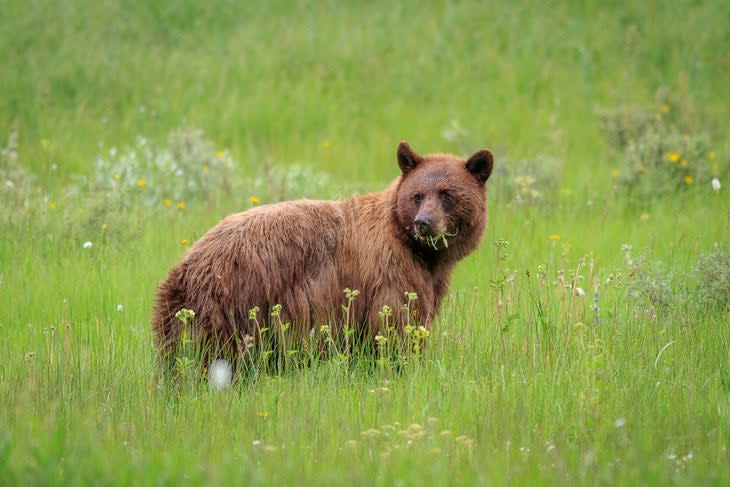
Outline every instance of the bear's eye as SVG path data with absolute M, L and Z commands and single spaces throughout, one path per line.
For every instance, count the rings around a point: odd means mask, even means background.
M 445 209 L 449 210 L 455 206 L 457 201 L 456 197 L 448 191 L 440 191 L 439 196 Z
M 418 205 L 420 204 L 423 199 L 423 198 L 422 194 L 418 193 L 414 195 L 413 195 L 412 199 L 415 204 Z

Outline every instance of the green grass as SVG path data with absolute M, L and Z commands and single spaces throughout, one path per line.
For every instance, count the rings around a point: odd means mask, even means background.
M 0 485 L 354 484 L 359 485 L 721 485 L 730 482 L 730 315 L 694 301 L 702 279 L 691 272 L 693 264 L 717 242 L 729 246 L 730 179 L 717 194 L 705 180 L 654 202 L 631 202 L 610 174 L 622 165 L 623 154 L 605 139 L 596 109 L 623 106 L 662 109 L 689 131 L 709 133 L 720 174 L 728 174 L 730 115 L 725 95 L 730 82 L 730 4 L 719 2 L 561 2 L 549 6 L 533 2 L 461 2 L 427 5 L 422 2 L 219 2 L 205 6 L 193 1 L 143 6 L 134 2 L 0 1 L 0 134 L 18 133 L 18 160 L 34 177 L 23 197 L 0 193 Z M 516 204 L 497 171 L 490 181 L 490 222 L 482 247 L 459 266 L 421 360 L 399 373 L 326 361 L 241 383 L 221 393 L 200 382 L 178 393 L 159 384 L 149 322 L 155 288 L 191 242 L 228 213 L 250 207 L 252 195 L 266 202 L 294 194 L 315 198 L 381 189 L 396 175 L 395 149 L 404 138 L 418 151 L 470 152 L 484 146 L 495 152 L 495 167 L 548 157 L 557 161 L 554 187 L 537 204 Z M 185 209 L 143 203 L 157 182 L 122 193 L 122 204 L 78 179 L 96 175 L 95 156 L 132 147 L 138 134 L 165 148 L 171 131 L 196 126 L 237 162 L 230 195 L 186 201 Z M 671 277 L 673 306 L 664 308 L 630 292 L 636 279 L 620 248 L 626 243 Z M 266 169 L 311 168 L 296 188 L 266 178 Z M 582 257 L 582 298 L 566 289 Z M 441 134 L 454 120 L 467 132 L 455 139 Z M 594 290 L 599 292 L 600 323 L 592 310 Z M 497 239 L 510 241 L 498 254 Z

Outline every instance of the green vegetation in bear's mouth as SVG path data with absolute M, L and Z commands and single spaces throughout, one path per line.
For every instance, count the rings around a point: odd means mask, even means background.
M 440 250 L 448 248 L 448 241 L 447 237 L 452 237 L 456 236 L 458 232 L 451 233 L 446 231 L 442 231 L 435 234 L 423 235 L 417 232 L 415 236 L 416 240 L 426 241 L 429 247 L 433 248 L 435 250 Z M 439 248 L 439 243 L 442 243 L 443 245 L 442 249 Z

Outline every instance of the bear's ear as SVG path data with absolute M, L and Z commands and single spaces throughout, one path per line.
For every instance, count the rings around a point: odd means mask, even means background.
M 403 174 L 407 173 L 413 169 L 422 161 L 422 157 L 415 152 L 406 141 L 401 141 L 398 147 L 397 154 L 397 158 L 398 164 Z
M 483 149 L 473 154 L 467 161 L 465 165 L 466 169 L 474 175 L 481 183 L 485 183 L 491 174 L 493 167 L 493 155 L 489 150 Z

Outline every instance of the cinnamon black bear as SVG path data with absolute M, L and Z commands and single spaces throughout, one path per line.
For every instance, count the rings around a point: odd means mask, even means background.
M 215 348 L 235 355 L 247 340 L 257 336 L 257 321 L 249 320 L 249 309 L 260 308 L 258 326 L 267 326 L 267 320 L 274 305 L 281 304 L 281 322 L 291 322 L 293 330 L 305 333 L 315 326 L 326 325 L 336 329 L 343 321 L 344 288 L 360 290 L 350 309 L 350 324 L 363 334 L 376 332 L 380 323 L 379 312 L 385 304 L 395 312 L 392 324 L 403 325 L 398 312 L 406 300 L 405 292 L 417 292 L 417 299 L 411 303 L 409 318 L 427 327 L 439 308 L 455 264 L 478 247 L 487 222 L 486 183 L 493 169 L 493 155 L 487 150 L 479 150 L 467 160 L 448 154 L 417 155 L 406 142 L 401 142 L 396 153 L 401 173 L 385 191 L 337 201 L 300 200 L 260 206 L 225 218 L 192 246 L 159 287 L 154 309 L 153 326 L 158 352 L 164 357 L 173 354 L 183 326 L 175 316 L 183 307 L 195 312 L 193 336 Z

